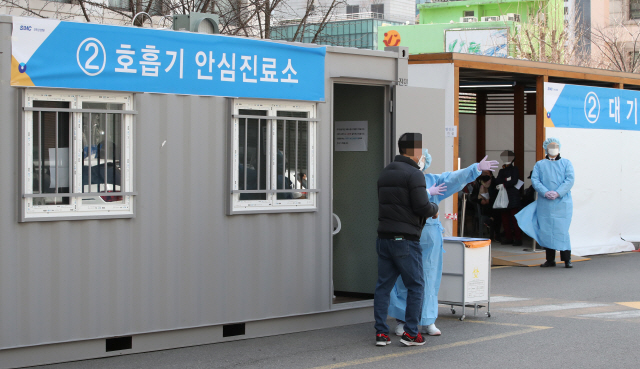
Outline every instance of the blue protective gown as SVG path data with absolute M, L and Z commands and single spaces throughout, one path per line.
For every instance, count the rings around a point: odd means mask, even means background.
M 532 184 L 538 195 L 537 200 L 515 215 L 519 226 L 526 234 L 533 238 L 543 247 L 561 251 L 571 250 L 569 231 L 573 209 L 571 190 L 575 179 L 573 166 L 569 160 L 562 158 L 555 161 L 544 159 L 535 164 L 531 178 Z M 543 196 L 549 191 L 555 191 L 560 195 L 556 200 L 550 200 Z
M 438 315 L 438 294 L 442 276 L 443 238 L 442 233 L 444 229 L 439 219 L 428 218 L 422 232 L 420 240 L 422 251 L 425 285 L 424 299 L 422 313 L 419 325 L 428 325 L 434 323 Z M 443 183 L 447 186 L 447 191 L 442 195 L 430 196 L 430 201 L 438 204 L 443 200 L 455 194 L 464 188 L 466 184 L 474 181 L 481 173 L 477 168 L 479 164 L 475 163 L 467 168 L 453 172 L 447 172 L 440 174 L 425 174 L 427 189 L 434 185 L 439 185 Z M 405 321 L 407 290 L 401 278 L 399 277 L 391 293 L 388 315 L 397 319 Z

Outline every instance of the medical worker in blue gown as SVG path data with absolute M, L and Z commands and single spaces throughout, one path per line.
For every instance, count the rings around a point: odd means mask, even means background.
M 422 314 L 419 323 L 422 333 L 430 335 L 440 335 L 441 331 L 435 326 L 435 321 L 438 315 L 438 294 L 442 275 L 443 249 L 443 233 L 444 229 L 439 219 L 428 218 L 421 234 L 420 243 L 423 250 L 423 261 L 425 289 Z M 494 171 L 498 166 L 498 161 L 488 161 L 486 156 L 480 163 L 476 163 L 465 169 L 439 174 L 425 174 L 426 185 L 429 193 L 430 201 L 438 204 L 443 200 L 455 194 L 461 190 L 468 184 L 480 176 L 483 170 L 489 170 Z M 404 331 L 404 325 L 406 306 L 407 289 L 404 285 L 401 277 L 399 277 L 391 293 L 388 315 L 397 319 L 398 323 L 395 331 L 396 335 L 401 335 Z M 423 172 L 431 165 L 431 156 L 425 148 L 423 152 L 424 163 Z
M 531 176 L 532 185 L 538 194 L 537 200 L 515 215 L 521 229 L 546 249 L 546 261 L 540 267 L 556 267 L 555 261 L 556 251 L 560 251 L 561 260 L 565 262 L 565 268 L 572 268 L 569 230 L 572 217 L 573 207 L 571 192 L 575 179 L 573 166 L 569 160 L 560 156 L 560 141 L 555 138 L 549 138 L 543 142 L 543 148 L 547 154 L 546 158 L 536 163 Z

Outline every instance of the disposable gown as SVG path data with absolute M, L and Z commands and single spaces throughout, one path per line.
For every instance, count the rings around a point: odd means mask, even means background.
M 423 253 L 423 262 L 425 285 L 423 308 L 419 325 L 428 325 L 434 323 L 438 315 L 438 294 L 442 276 L 443 238 L 442 233 L 444 229 L 439 219 L 428 218 L 421 234 L 420 243 Z M 425 174 L 427 189 L 434 185 L 439 185 L 443 183 L 448 187 L 443 195 L 430 196 L 430 201 L 438 204 L 443 200 L 455 194 L 464 188 L 466 184 L 474 181 L 482 172 L 478 170 L 477 162 L 467 168 L 453 172 L 447 172 L 440 174 Z M 397 319 L 405 321 L 407 290 L 401 278 L 399 277 L 391 293 L 388 315 Z
M 535 164 L 531 178 L 532 184 L 538 195 L 537 200 L 526 207 L 516 215 L 518 224 L 523 231 L 544 247 L 561 251 L 571 250 L 569 231 L 573 209 L 571 190 L 575 179 L 573 166 L 569 160 L 562 158 L 555 161 L 544 159 Z M 556 191 L 560 197 L 554 200 L 547 199 L 544 195 L 549 191 Z

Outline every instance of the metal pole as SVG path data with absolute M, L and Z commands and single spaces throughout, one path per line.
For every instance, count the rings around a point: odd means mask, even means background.
M 104 131 L 102 144 L 104 148 L 105 153 L 104 160 L 104 192 L 108 192 L 108 168 L 107 164 L 108 160 L 108 132 L 109 134 L 108 128 L 109 124 L 108 115 L 104 113 Z
M 59 144 L 58 135 L 58 114 L 60 113 L 55 112 L 55 166 L 55 193 L 58 193 L 58 186 L 59 182 L 58 179 L 59 175 L 58 164 L 58 148 Z M 54 196 L 54 204 L 57 204 L 58 198 Z
M 261 130 L 262 120 L 258 118 L 257 133 L 257 184 L 256 189 L 260 191 L 261 173 L 261 141 Z
M 87 192 L 92 192 L 92 175 L 91 177 L 92 169 L 91 162 L 92 146 L 92 123 L 93 125 L 92 117 L 92 113 L 89 113 L 89 122 L 87 123 L 88 127 L 88 131 L 87 144 L 88 149 L 87 156 L 88 188 Z M 83 192 L 85 192 L 83 186 Z
M 42 188 L 42 183 L 43 179 L 42 174 L 42 168 L 44 160 L 43 161 L 43 156 L 42 133 L 42 111 L 39 112 L 38 131 L 38 156 L 39 184 L 39 194 L 42 194 L 43 189 Z
M 298 175 L 299 177 L 298 170 L 298 143 L 299 139 L 298 134 L 298 127 L 299 121 L 296 121 L 295 126 L 295 169 L 294 167 L 295 173 L 294 184 L 294 188 L 298 189 Z
M 461 237 L 464 237 L 464 231 L 466 212 L 466 206 L 467 194 L 463 194 L 462 216 L 461 233 Z
M 247 190 L 247 162 L 248 146 L 247 148 L 248 140 L 248 120 L 249 119 L 245 118 L 244 127 L 245 127 L 244 132 L 245 135 L 244 140 L 244 161 L 243 165 L 244 173 L 244 190 Z

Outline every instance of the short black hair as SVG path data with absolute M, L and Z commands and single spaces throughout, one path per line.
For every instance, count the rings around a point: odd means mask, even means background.
M 407 149 L 415 148 L 418 142 L 422 147 L 422 133 L 405 133 L 398 139 L 398 146 L 400 154 L 402 155 L 406 154 Z

